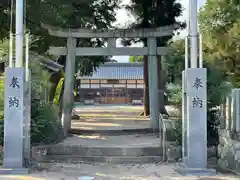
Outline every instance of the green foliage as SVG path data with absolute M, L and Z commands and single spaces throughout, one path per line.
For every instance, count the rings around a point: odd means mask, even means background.
M 205 65 L 207 69 L 207 102 L 207 122 L 208 144 L 211 145 L 216 145 L 218 142 L 218 133 L 219 119 L 217 116 L 218 111 L 217 113 L 216 107 L 220 105 L 224 97 L 228 94 L 232 87 L 225 80 L 225 78 L 222 72 L 206 63 Z M 180 109 L 181 109 L 182 93 L 181 89 L 181 85 L 171 84 L 170 83 L 167 87 L 168 98 L 169 98 L 170 103 L 175 105 Z M 177 139 L 177 141 L 181 142 L 181 127 L 182 126 L 178 125 L 172 131 L 168 132 L 168 136 L 172 137 Z
M 235 87 L 239 87 L 240 81 L 240 72 L 239 70 L 240 60 L 240 6 L 239 1 L 235 0 L 222 0 L 217 2 L 213 0 L 207 0 L 204 6 L 200 11 L 199 16 L 199 23 L 201 31 L 203 35 L 204 43 L 204 55 L 206 59 L 211 62 L 214 66 L 219 68 L 228 76 Z
M 143 62 L 144 59 L 143 56 L 130 56 L 129 58 L 129 62 L 133 63 L 136 62 Z
M 168 84 L 166 89 L 167 97 L 168 95 L 168 100 L 169 104 L 174 105 L 176 105 L 179 109 L 181 106 L 182 94 L 182 90 L 181 85 L 175 84 Z
M 47 71 L 42 69 L 38 61 L 32 61 L 30 65 L 32 69 L 31 78 L 32 85 L 31 94 L 31 144 L 45 144 L 54 143 L 62 139 L 62 129 L 58 113 L 59 111 L 57 106 L 50 103 L 47 98 L 46 94 L 48 94 L 48 88 L 50 87 L 49 80 L 49 75 Z M 0 144 L 3 144 L 4 120 L 4 76 L 1 77 L 0 84 Z
M 182 123 L 181 119 L 177 119 L 175 120 L 174 121 L 174 125 L 175 123 L 174 127 L 173 127 L 170 129 L 166 129 L 166 140 L 169 141 L 175 141 L 178 145 L 182 145 Z
M 219 120 L 217 116 L 216 107 L 219 106 L 222 101 L 223 97 L 227 95 L 232 87 L 228 85 L 232 83 L 227 82 L 228 79 L 225 72 L 222 68 L 212 62 L 210 56 L 209 57 L 208 61 L 204 61 L 204 65 L 207 69 L 207 110 L 207 118 L 208 140 L 208 145 L 218 144 L 218 133 L 217 129 L 219 125 Z M 163 63 L 164 67 L 167 71 L 169 79 L 169 81 L 175 84 L 168 84 L 167 89 L 168 96 L 170 103 L 176 105 L 181 110 L 181 103 L 182 99 L 181 90 L 181 75 L 184 68 L 184 40 L 179 40 L 171 43 L 170 46 L 173 52 L 172 56 L 165 56 Z M 171 134 L 175 134 L 179 131 L 176 128 Z M 177 139 L 181 138 L 180 135 Z M 179 132 L 178 134 L 180 134 L 180 130 Z M 178 136 L 173 136 L 176 137 Z M 181 131 L 181 127 L 180 128 Z
M 1 0 L 0 5 L 0 25 L 1 23 L 0 32 L 0 40 L 2 40 L 6 38 L 8 36 L 9 32 L 8 33 L 9 29 L 9 25 L 10 23 L 9 14 L 7 10 L 6 12 L 7 8 L 7 3 L 8 5 L 7 1 L 4 0 L 3 3 Z
M 137 22 L 132 24 L 131 23 L 131 28 L 137 29 L 140 28 L 147 28 L 171 25 L 174 24 L 178 24 L 182 27 L 186 26 L 182 23 L 183 22 L 177 21 L 177 17 L 181 16 L 182 11 L 182 7 L 181 4 L 176 2 L 176 0 L 164 0 L 160 1 L 150 0 L 149 1 L 143 0 L 133 0 L 131 5 L 126 6 L 128 10 L 130 10 L 135 17 Z M 157 42 L 158 46 L 162 46 L 166 45 L 168 41 L 172 38 L 172 34 L 171 36 L 167 36 L 163 37 L 157 39 Z M 143 42 L 146 47 L 146 43 L 147 45 L 146 39 L 131 39 L 127 40 L 123 40 L 123 44 L 125 45 L 129 45 L 133 42 Z
M 207 68 L 207 96 L 208 100 L 207 107 L 207 128 L 208 144 L 211 145 L 217 145 L 218 143 L 218 128 L 220 123 L 217 115 L 218 111 L 216 108 L 218 106 L 222 103 L 223 98 L 227 96 L 229 92 L 232 87 L 227 84 L 226 77 L 225 77 L 223 72 L 216 68 L 208 64 L 206 64 Z
M 60 96 L 61 90 L 63 87 L 64 78 L 61 78 L 57 86 L 54 98 L 53 103 L 56 105 L 58 105 L 60 101 Z
M 165 75 L 167 77 L 167 81 L 170 83 L 181 84 L 182 75 L 182 71 L 184 68 L 184 57 L 180 55 L 178 55 L 172 54 L 174 55 L 170 55 L 164 56 L 164 57 L 162 62 Z
M 223 99 L 229 92 L 232 87 L 228 85 L 228 83 L 226 77 L 225 77 L 223 72 L 208 64 L 206 64 L 207 68 L 207 86 L 208 108 L 210 109 L 220 105 L 221 104 Z
M 48 93 L 50 89 L 51 85 L 49 79 L 50 79 L 50 75 L 47 70 L 43 70 L 38 61 L 32 61 L 30 65 L 31 70 L 32 69 L 31 73 L 31 77 L 32 95 L 32 99 L 40 99 L 47 103 L 48 100 Z
M 31 33 L 30 48 L 31 51 L 34 51 L 40 54 L 45 54 L 50 46 L 66 46 L 66 39 L 50 36 L 47 31 L 47 30 L 42 27 L 42 24 L 47 24 L 58 27 L 67 28 L 78 28 L 101 29 L 105 29 L 112 28 L 112 24 L 116 19 L 116 13 L 115 11 L 118 7 L 118 1 L 114 0 L 94 0 L 82 1 L 70 0 L 72 1 L 56 0 L 55 1 L 49 0 L 42 1 L 36 0 L 27 0 L 26 3 L 26 22 L 27 30 Z M 89 75 L 102 63 L 103 63 L 109 59 L 106 57 L 98 57 L 86 57 L 82 58 L 78 57 L 76 62 L 77 64 L 78 72 L 82 75 Z M 0 5 L 0 21 L 1 25 L 0 34 L 0 40 L 8 37 L 10 6 L 9 0 L 1 0 Z M 101 47 L 105 45 L 106 39 L 77 39 L 77 46 L 84 47 L 82 46 L 91 47 Z M 65 62 L 62 63 L 64 66 Z M 1 13 L 3 14 L 1 17 Z
M 32 70 L 31 81 L 32 81 L 31 98 L 31 140 L 32 144 L 45 144 L 54 143 L 58 141 L 63 137 L 62 134 L 62 129 L 61 124 L 59 118 L 59 110 L 57 106 L 52 104 L 48 99 L 48 96 L 51 85 L 49 81 L 50 75 L 47 71 L 42 69 L 38 61 L 33 61 L 30 66 Z
M 45 104 L 41 104 L 40 102 L 32 102 L 31 121 L 31 141 L 33 145 L 36 144 L 48 144 L 55 143 L 59 141 L 63 138 L 62 133 L 62 129 L 59 118 L 58 117 L 58 108 L 55 106 L 49 103 Z

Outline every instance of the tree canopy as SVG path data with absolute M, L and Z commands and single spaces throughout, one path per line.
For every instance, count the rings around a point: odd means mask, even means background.
M 175 0 L 132 0 L 132 4 L 128 6 L 127 5 L 127 9 L 131 11 L 135 17 L 136 18 L 136 22 L 131 25 L 131 28 L 152 28 L 161 26 L 165 26 L 169 25 L 176 24 L 180 25 L 180 27 L 184 27 L 184 23 L 180 21 L 177 20 L 177 17 L 181 16 L 182 11 L 182 7 L 180 3 L 179 3 Z M 158 38 L 158 46 L 165 46 L 168 41 L 168 40 L 172 38 L 172 36 L 168 36 L 164 37 Z M 142 41 L 146 46 L 146 41 L 142 39 L 135 39 L 134 42 Z M 130 41 L 125 41 L 122 43 L 126 44 L 130 44 L 132 42 Z
M 216 65 L 221 69 L 226 72 L 226 75 L 229 76 L 236 85 L 240 83 L 240 73 L 239 69 L 240 65 L 240 11 L 240 5 L 238 0 L 219 0 L 216 4 L 216 1 L 212 0 L 207 0 L 206 4 L 201 8 L 199 15 L 199 22 L 201 31 L 203 35 L 204 41 L 204 45 L 205 59 L 207 59 Z
M 27 30 L 32 34 L 33 40 L 31 43 L 31 50 L 35 51 L 42 54 L 46 52 L 50 46 L 64 46 L 66 43 L 66 39 L 59 38 L 50 36 L 46 30 L 42 28 L 41 24 L 49 24 L 55 26 L 66 28 L 79 28 L 102 29 L 112 28 L 112 24 L 116 19 L 115 9 L 118 8 L 118 1 L 114 0 L 90 0 L 86 1 L 82 0 L 70 0 L 66 1 L 62 0 L 54 0 L 56 1 L 48 0 L 44 1 L 38 0 L 27 0 L 26 3 L 26 11 L 25 15 L 26 23 Z M 9 25 L 10 17 L 10 5 L 8 0 L 2 0 L 0 3 L 0 21 L 1 25 L 0 34 L 0 38 L 4 39 L 8 38 Z M 81 69 L 80 72 L 84 74 L 88 74 L 92 72 L 99 64 L 110 58 L 107 57 L 85 57 L 80 60 L 77 66 Z M 78 39 L 77 46 L 94 46 L 92 47 L 100 46 L 104 46 L 105 39 Z M 13 27 L 14 30 L 14 24 Z
M 144 60 L 143 56 L 129 56 L 129 62 L 133 63 L 138 62 L 143 62 L 143 58 Z

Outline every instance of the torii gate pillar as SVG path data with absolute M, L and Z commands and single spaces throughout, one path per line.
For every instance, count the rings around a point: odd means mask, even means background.
M 65 70 L 64 89 L 63 98 L 62 115 L 61 120 L 64 130 L 64 136 L 66 137 L 68 133 L 68 131 L 71 127 L 71 120 L 73 101 L 74 81 L 75 67 L 76 51 L 75 53 L 76 45 L 76 38 L 70 37 L 68 37 L 67 42 L 67 54 Z

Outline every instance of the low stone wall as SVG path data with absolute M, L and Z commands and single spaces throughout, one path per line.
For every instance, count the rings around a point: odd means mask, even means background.
M 221 168 L 227 169 L 234 172 L 239 173 L 240 173 L 240 133 L 234 133 L 229 130 L 219 130 L 219 136 L 218 155 L 218 163 Z

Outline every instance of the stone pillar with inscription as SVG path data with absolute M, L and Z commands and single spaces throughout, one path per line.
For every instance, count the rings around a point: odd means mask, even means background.
M 187 153 L 186 166 L 192 168 L 196 168 L 207 169 L 207 89 L 206 84 L 207 86 L 206 68 L 190 68 L 185 71 L 186 75 L 186 82 L 187 104 Z
M 24 68 L 11 68 L 7 67 L 5 70 L 5 86 L 4 93 L 5 91 L 4 108 L 4 150 L 3 167 L 6 169 L 0 169 L 0 173 L 15 174 L 24 174 L 28 173 L 28 169 L 24 169 L 23 154 L 24 147 L 23 138 L 24 134 L 23 130 L 24 118 L 24 82 L 25 84 L 24 75 Z
M 207 72 L 205 68 L 188 68 L 183 72 L 183 118 L 183 165 L 176 170 L 182 174 L 201 175 L 214 175 L 216 172 L 212 169 L 207 169 Z M 186 96 L 184 96 L 185 91 Z

